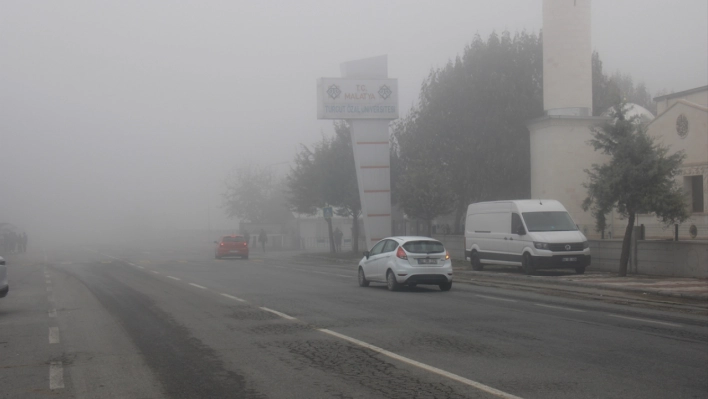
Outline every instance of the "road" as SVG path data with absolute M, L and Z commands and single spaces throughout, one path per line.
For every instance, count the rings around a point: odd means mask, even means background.
M 123 249 L 94 247 L 37 252 L 10 258 L 11 291 L 7 298 L 0 300 L 0 397 L 105 398 L 642 398 L 704 398 L 708 393 L 708 319 L 699 316 L 468 284 L 454 284 L 450 293 L 424 287 L 389 293 L 382 284 L 360 289 L 356 282 L 356 271 L 350 266 L 294 257 L 286 253 L 252 253 L 250 260 L 215 260 L 208 248 Z

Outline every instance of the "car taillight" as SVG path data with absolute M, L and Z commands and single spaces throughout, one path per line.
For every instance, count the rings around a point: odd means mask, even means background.
M 244 247 L 245 246 L 248 246 L 248 243 L 247 242 L 243 242 Z
M 223 248 L 224 244 L 223 241 L 222 243 L 221 241 L 220 246 L 222 246 Z
M 406 260 L 407 260 L 407 256 L 405 252 L 402 247 L 399 246 L 396 253 L 396 256 L 401 259 Z
M 446 250 L 446 252 L 445 259 L 448 260 L 450 259 L 449 251 Z

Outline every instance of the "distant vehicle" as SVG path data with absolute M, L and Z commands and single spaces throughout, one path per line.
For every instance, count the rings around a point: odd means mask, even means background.
M 529 275 L 540 269 L 572 268 L 579 274 L 583 274 L 592 261 L 588 240 L 579 230 L 569 214 L 560 202 L 553 200 L 517 200 L 475 203 L 468 206 L 465 228 L 465 256 L 470 260 L 473 270 L 483 270 L 484 264 L 493 264 L 519 266 Z
M 360 286 L 367 287 L 370 282 L 379 282 L 386 283 L 389 291 L 395 291 L 405 285 L 414 287 L 419 284 L 428 285 L 438 285 L 442 291 L 448 291 L 452 288 L 453 272 L 449 253 L 444 247 L 442 243 L 430 237 L 409 236 L 388 237 L 375 244 L 370 251 L 366 251 L 358 266 L 358 282 Z
M 249 256 L 249 248 L 244 236 L 240 235 L 231 235 L 222 237 L 221 241 L 213 241 L 217 245 L 215 249 L 215 258 L 220 259 L 223 257 L 230 257 L 237 256 L 247 260 Z
M 7 277 L 7 268 L 5 259 L 0 255 L 0 298 L 4 298 L 8 294 L 9 290 L 9 283 Z

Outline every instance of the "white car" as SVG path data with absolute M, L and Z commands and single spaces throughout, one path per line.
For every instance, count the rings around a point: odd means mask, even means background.
M 374 245 L 370 251 L 366 251 L 358 266 L 358 281 L 360 286 L 365 287 L 371 282 L 379 282 L 386 283 L 389 290 L 396 291 L 403 285 L 414 286 L 422 284 L 438 285 L 442 291 L 449 291 L 452 286 L 453 272 L 449 253 L 444 247 L 442 243 L 430 237 L 408 236 L 401 236 L 382 239 Z
M 9 285 L 7 277 L 7 269 L 5 259 L 0 255 L 0 299 L 8 295 L 9 289 Z

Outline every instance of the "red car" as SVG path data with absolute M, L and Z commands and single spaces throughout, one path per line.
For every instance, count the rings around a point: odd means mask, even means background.
M 215 250 L 215 259 L 221 259 L 222 257 L 237 256 L 247 260 L 249 256 L 249 251 L 248 244 L 243 235 L 231 235 L 222 237 L 221 242 L 215 241 L 213 242 L 218 245 Z

